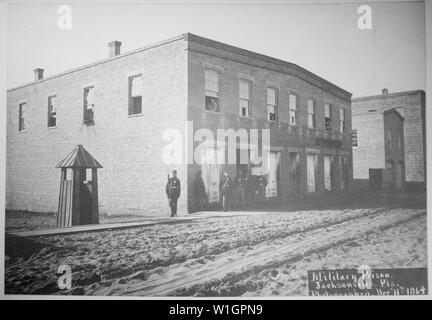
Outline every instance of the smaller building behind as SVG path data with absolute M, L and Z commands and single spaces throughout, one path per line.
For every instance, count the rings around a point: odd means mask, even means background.
M 395 108 L 383 111 L 371 110 L 365 110 L 354 115 L 352 119 L 353 127 L 353 167 L 354 189 L 365 189 L 369 187 L 373 190 L 399 190 L 405 188 L 405 164 L 404 141 L 404 118 Z
M 354 160 L 353 167 L 355 179 L 365 179 L 368 173 L 365 165 L 375 168 L 381 167 L 382 163 L 386 161 L 384 151 L 383 128 L 384 123 L 380 119 L 384 111 L 394 109 L 396 109 L 404 119 L 403 125 L 404 129 L 404 168 L 406 180 L 405 190 L 421 190 L 425 187 L 426 173 L 426 142 L 425 119 L 425 92 L 422 90 L 414 90 L 410 91 L 389 93 L 389 89 L 383 89 L 380 95 L 352 98 L 352 105 L 353 129 L 353 146 Z M 392 148 L 391 154 L 393 154 L 398 149 Z M 393 141 L 397 143 L 397 139 L 393 137 Z M 381 113 L 379 117 L 375 116 Z

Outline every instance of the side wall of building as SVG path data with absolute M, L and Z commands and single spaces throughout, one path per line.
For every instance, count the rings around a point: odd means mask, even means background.
M 187 63 L 184 39 L 180 39 L 163 45 L 124 55 L 49 79 L 43 80 L 8 92 L 7 115 L 7 149 L 6 208 L 43 212 L 56 212 L 59 193 L 60 170 L 54 167 L 78 144 L 82 144 L 103 166 L 99 171 L 99 195 L 100 213 L 132 213 L 150 215 L 168 215 L 169 209 L 165 194 L 168 168 L 161 160 L 162 148 L 168 143 L 161 140 L 164 129 L 176 129 L 183 133 L 186 116 Z M 128 77 L 137 74 L 142 74 L 143 89 L 142 98 L 142 115 L 128 117 Z M 95 126 L 83 126 L 83 89 L 88 86 L 94 86 L 95 114 Z M 51 94 L 57 96 L 57 127 L 47 129 L 47 116 L 48 98 Z M 185 211 L 187 190 L 185 166 L 178 166 L 179 176 L 183 183 L 183 193 L 179 201 L 179 211 Z M 26 102 L 25 117 L 26 131 L 18 133 L 18 104 Z
M 377 112 L 353 115 L 352 122 L 353 130 L 357 130 L 357 139 L 358 143 L 357 147 L 353 147 L 353 179 L 369 179 L 369 168 L 385 168 L 385 154 L 384 129 L 383 114 L 377 111 Z
M 334 182 L 335 190 L 340 190 L 340 180 L 339 159 L 340 155 L 346 157 L 348 165 L 348 181 L 352 180 L 351 113 L 351 107 L 350 102 L 307 82 L 295 76 L 273 70 L 275 67 L 248 57 L 242 56 L 216 48 L 206 46 L 199 43 L 190 42 L 188 53 L 189 69 L 188 88 L 188 120 L 193 122 L 195 132 L 201 128 L 208 128 L 216 135 L 216 129 L 252 129 L 271 129 L 271 146 L 274 151 L 280 151 L 280 172 L 278 197 L 283 199 L 289 196 L 290 191 L 289 178 L 290 172 L 288 166 L 289 152 L 298 152 L 300 156 L 300 190 L 303 195 L 307 193 L 306 188 L 306 153 L 318 153 L 317 190 L 319 194 L 324 192 L 324 175 L 323 158 L 325 154 L 332 155 L 334 160 Z M 205 69 L 212 69 L 220 72 L 221 85 L 220 90 L 220 112 L 205 111 Z M 251 115 L 247 117 L 239 116 L 239 79 L 249 80 L 252 84 L 251 97 Z M 275 87 L 278 91 L 278 120 L 275 124 L 267 120 L 267 87 Z M 298 125 L 289 125 L 289 93 L 297 94 L 299 99 Z M 334 110 L 334 117 L 335 131 L 327 132 L 324 128 L 324 102 L 333 104 Z M 316 103 L 316 115 L 317 129 L 307 129 L 307 101 L 308 97 L 314 99 Z M 335 148 L 316 145 L 316 138 L 340 141 L 340 146 Z M 346 126 L 345 134 L 338 132 L 340 107 L 345 110 Z M 237 165 L 222 165 L 219 169 L 219 175 L 226 169 L 234 177 L 237 173 Z M 194 179 L 196 172 L 200 169 L 200 165 L 192 164 L 189 169 L 190 182 Z M 190 203 L 193 204 L 193 193 L 190 193 Z

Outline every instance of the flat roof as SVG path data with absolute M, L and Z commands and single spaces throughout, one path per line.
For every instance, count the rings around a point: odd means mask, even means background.
M 311 72 L 293 63 L 271 57 L 251 51 L 219 42 L 190 33 L 185 33 L 185 34 L 143 47 L 111 57 L 110 57 L 66 71 L 45 78 L 8 89 L 8 92 L 16 90 L 25 87 L 37 84 L 65 75 L 83 70 L 94 66 L 112 61 L 130 55 L 161 46 L 180 40 L 185 40 L 188 42 L 192 42 L 211 47 L 268 63 L 278 66 L 286 68 L 294 73 L 293 75 L 301 78 L 304 80 L 325 90 L 331 90 L 336 91 L 342 95 L 342 97 L 348 100 L 351 99 L 352 94 L 338 86 Z M 304 74 L 304 78 L 300 77 Z
M 372 100 L 378 100 L 382 99 L 391 98 L 399 96 L 409 95 L 418 94 L 425 94 L 425 90 L 410 90 L 412 91 L 407 91 L 399 92 L 384 94 L 368 96 L 353 98 L 350 100 L 353 102 L 358 102 Z

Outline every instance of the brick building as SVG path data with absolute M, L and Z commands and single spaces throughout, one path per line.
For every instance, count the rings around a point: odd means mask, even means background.
M 372 124 L 364 121 L 357 125 L 355 119 L 361 119 L 366 114 L 379 114 L 391 109 L 396 109 L 404 119 L 404 162 L 406 182 L 406 186 L 408 189 L 412 188 L 423 187 L 425 179 L 426 159 L 425 105 L 425 92 L 421 90 L 403 92 L 389 93 L 387 89 L 383 89 L 381 95 L 362 97 L 352 99 L 353 130 L 353 134 L 357 135 L 358 145 L 353 148 L 354 158 L 354 179 L 363 179 L 365 175 L 364 163 L 356 161 L 356 156 L 364 146 L 371 144 L 377 138 L 374 131 L 370 129 Z M 380 162 L 380 156 L 375 153 L 383 153 L 379 150 L 370 150 L 371 154 L 369 157 L 371 161 L 370 164 L 375 166 L 373 158 Z M 373 121 L 380 121 L 378 117 Z
M 290 196 L 319 195 L 347 190 L 352 178 L 351 107 L 351 94 L 297 65 L 207 39 L 189 33 L 163 42 L 126 53 L 120 53 L 120 42 L 114 41 L 109 44 L 110 56 L 106 59 L 43 79 L 43 70 L 36 69 L 34 82 L 8 90 L 7 121 L 7 147 L 6 208 L 13 209 L 53 212 L 57 210 L 59 175 L 55 165 L 78 144 L 82 144 L 103 166 L 99 171 L 99 200 L 101 212 L 166 215 L 169 209 L 164 191 L 168 170 L 176 169 L 182 182 L 182 192 L 179 202 L 179 212 L 193 212 L 194 208 L 193 180 L 198 170 L 202 170 L 210 202 L 219 200 L 218 185 L 222 170 L 228 170 L 234 177 L 239 170 L 256 174 L 249 158 L 251 153 L 250 146 L 238 145 L 238 153 L 246 151 L 248 162 L 241 164 L 183 164 L 167 165 L 160 159 L 166 145 L 162 138 L 168 129 L 184 133 L 184 150 L 188 150 L 187 143 L 200 128 L 207 128 L 216 134 L 217 129 L 269 129 L 271 145 L 266 196 L 270 199 L 285 199 Z M 218 148 L 211 147 L 202 149 L 201 157 L 207 157 Z
M 379 184 L 386 189 L 402 189 L 405 184 L 405 166 L 404 143 L 404 119 L 396 109 L 390 109 L 381 112 L 377 111 L 365 110 L 359 111 L 352 116 L 353 136 L 353 170 L 354 184 L 358 187 L 366 187 L 369 183 L 370 174 L 369 169 L 387 169 L 382 171 L 381 175 L 383 175 Z

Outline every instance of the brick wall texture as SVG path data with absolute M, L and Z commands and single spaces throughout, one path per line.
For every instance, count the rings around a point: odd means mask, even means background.
M 367 113 L 362 115 L 353 115 L 352 119 L 353 125 L 353 129 L 357 131 L 357 136 L 358 146 L 353 148 L 353 179 L 369 179 L 369 169 L 384 168 L 385 166 L 384 126 L 383 115 L 382 113 Z

